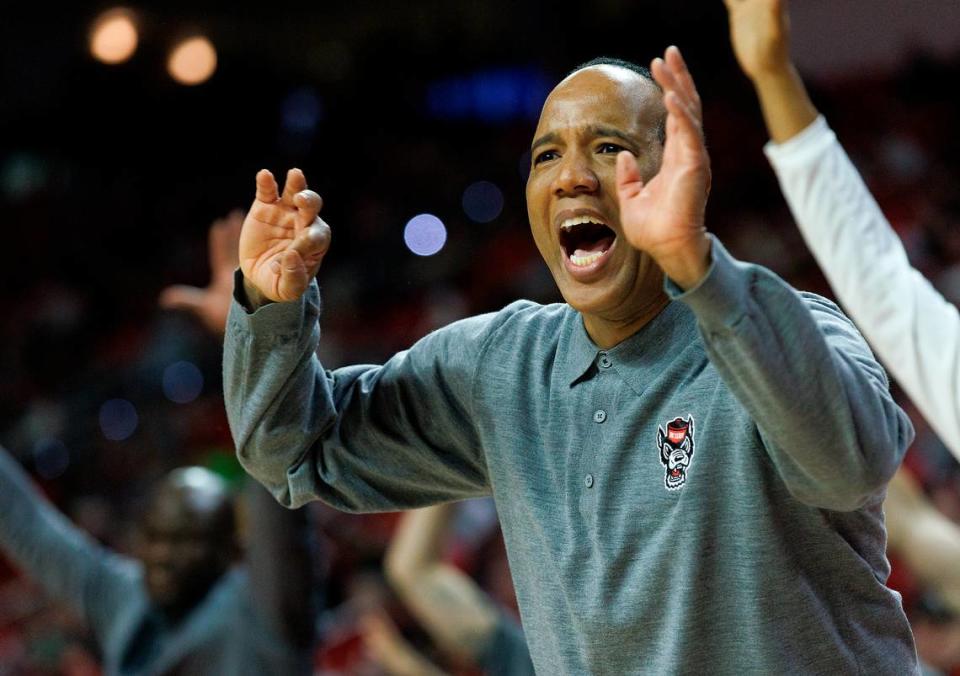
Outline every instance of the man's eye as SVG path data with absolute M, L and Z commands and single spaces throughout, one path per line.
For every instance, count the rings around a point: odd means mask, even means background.
M 599 153 L 613 153 L 615 154 L 627 149 L 617 144 L 608 142 L 606 142 L 599 145 L 598 150 Z
M 536 156 L 534 159 L 534 165 L 537 165 L 543 162 L 554 160 L 558 157 L 557 153 L 554 151 L 544 151 Z

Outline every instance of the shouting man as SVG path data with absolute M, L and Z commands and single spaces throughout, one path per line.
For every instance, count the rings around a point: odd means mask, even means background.
M 295 507 L 316 498 L 348 511 L 397 510 L 492 493 L 501 519 L 527 638 L 538 674 L 827 673 L 905 674 L 917 670 L 914 644 L 897 595 L 888 589 L 881 504 L 884 490 L 913 434 L 909 421 L 889 396 L 885 375 L 850 322 L 827 300 L 795 291 L 766 269 L 736 262 L 705 229 L 704 214 L 711 180 L 698 95 L 678 49 L 672 48 L 648 70 L 606 58 L 579 67 L 555 87 L 546 101 L 534 136 L 526 195 L 532 234 L 567 303 L 543 306 L 521 300 L 495 313 L 463 320 L 433 333 L 384 364 L 325 371 L 316 358 L 320 296 L 312 279 L 329 247 L 330 228 L 318 218 L 320 200 L 297 169 L 289 172 L 282 195 L 269 171 L 257 175 L 257 195 L 240 235 L 241 266 L 226 339 L 225 384 L 230 419 L 241 461 L 284 505 Z M 664 443 L 685 450 L 680 484 L 664 482 Z

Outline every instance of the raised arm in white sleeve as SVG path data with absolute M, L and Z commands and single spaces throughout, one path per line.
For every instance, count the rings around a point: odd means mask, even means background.
M 960 316 L 956 307 L 944 299 L 918 271 L 910 265 L 902 244 L 822 115 L 801 133 L 781 144 L 768 143 L 765 151 L 779 179 L 781 188 L 806 242 L 838 298 L 886 366 L 951 451 L 960 459 Z

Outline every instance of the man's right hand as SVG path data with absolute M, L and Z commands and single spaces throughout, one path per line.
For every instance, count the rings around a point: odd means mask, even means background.
M 789 21 L 786 0 L 724 0 L 728 11 L 731 41 L 737 60 L 745 74 L 753 81 L 766 77 L 779 75 L 791 67 L 789 52 Z
M 302 295 L 317 272 L 330 244 L 332 230 L 318 216 L 322 203 L 320 195 L 307 189 L 305 177 L 299 169 L 290 169 L 281 195 L 275 177 L 267 170 L 261 170 L 256 177 L 256 197 L 244 221 L 239 242 L 239 263 L 244 276 L 244 287 L 251 310 L 272 301 L 286 302 L 296 300 Z

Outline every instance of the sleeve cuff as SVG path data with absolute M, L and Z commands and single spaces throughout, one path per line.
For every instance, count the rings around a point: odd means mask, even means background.
M 306 292 L 298 300 L 289 302 L 273 302 L 259 308 L 253 312 L 249 312 L 245 306 L 247 300 L 243 288 L 243 274 L 239 269 L 234 272 L 234 288 L 228 320 L 228 328 L 244 331 L 249 333 L 272 334 L 284 336 L 299 333 L 304 326 L 310 326 L 318 320 L 321 307 L 319 290 L 316 280 L 312 281 Z
M 668 278 L 665 278 L 664 288 L 670 298 L 684 303 L 693 310 L 700 324 L 707 329 L 729 329 L 746 313 L 749 285 L 749 278 L 746 265 L 733 258 L 726 250 L 717 238 L 711 236 L 711 265 L 703 279 L 695 286 L 685 291 Z
M 836 142 L 836 136 L 823 116 L 819 115 L 807 128 L 780 145 L 770 141 L 764 146 L 764 152 L 770 162 L 776 168 L 807 164 L 822 153 L 826 148 Z

